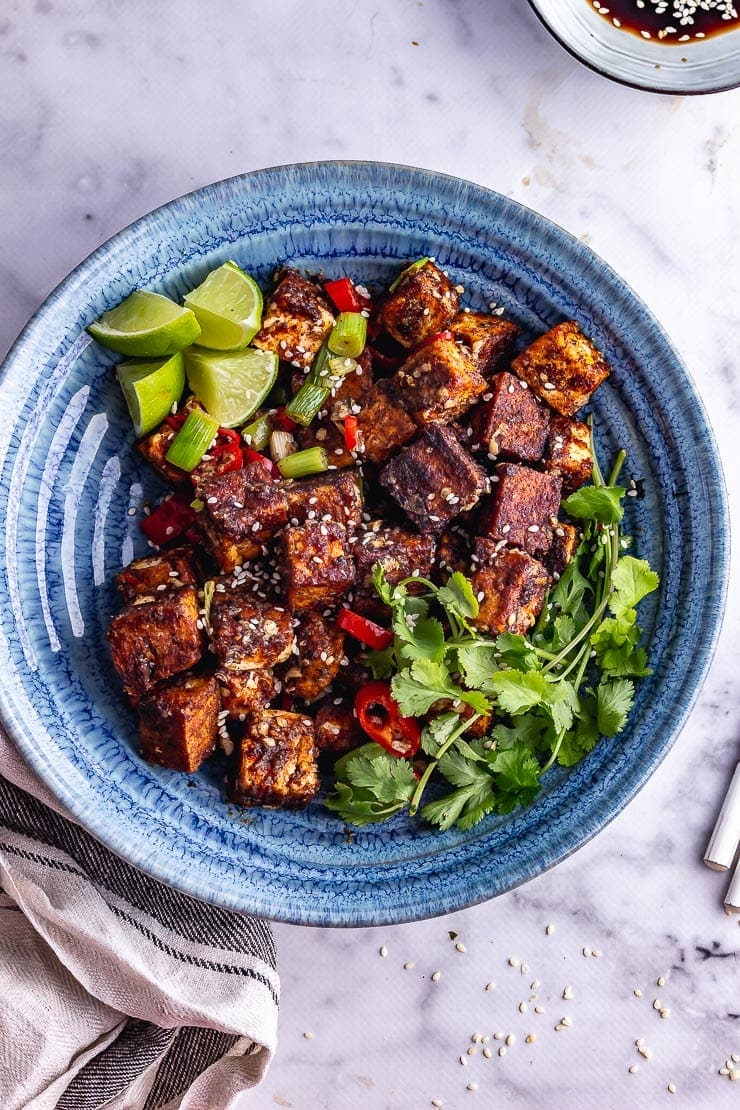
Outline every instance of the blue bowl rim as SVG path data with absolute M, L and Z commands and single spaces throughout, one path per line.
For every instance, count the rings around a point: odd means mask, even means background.
M 556 42 L 574 59 L 593 72 L 625 87 L 660 95 L 687 96 L 702 96 L 729 91 L 740 87 L 740 77 L 725 84 L 719 84 L 691 89 L 684 89 L 669 85 L 663 86 L 644 84 L 638 81 L 630 81 L 597 64 L 586 57 L 572 44 L 555 31 L 545 15 L 539 8 L 536 0 L 527 0 L 537 18 Z
M 26 323 L 0 366 L 0 387 L 23 355 L 26 344 L 60 298 L 110 249 L 113 244 L 136 235 L 157 212 L 176 206 L 180 200 L 205 197 L 226 186 L 272 174 L 338 168 L 365 170 L 376 168 L 417 175 L 431 188 L 436 180 L 456 182 L 525 214 L 534 224 L 555 229 L 575 253 L 598 262 L 611 284 L 630 300 L 644 323 L 653 329 L 664 344 L 684 377 L 683 386 L 694 406 L 693 418 L 707 445 L 706 458 L 713 516 L 716 522 L 712 609 L 705 612 L 702 638 L 695 646 L 693 683 L 675 709 L 674 725 L 659 754 L 649 764 L 643 765 L 617 797 L 607 814 L 594 814 L 586 828 L 569 834 L 561 850 L 544 865 L 523 867 L 495 892 L 470 899 L 438 896 L 433 910 L 416 913 L 394 910 L 381 920 L 371 912 L 362 917 L 338 911 L 314 919 L 310 913 L 294 916 L 247 910 L 242 904 L 226 896 L 220 899 L 221 906 L 292 924 L 339 927 L 377 927 L 433 918 L 490 900 L 536 878 L 569 857 L 614 820 L 645 785 L 674 744 L 696 702 L 707 675 L 722 627 L 729 581 L 730 525 L 726 486 L 716 438 L 690 372 L 666 332 L 645 303 L 599 254 L 557 223 L 525 205 L 486 186 L 442 172 L 402 164 L 358 159 L 335 159 L 283 164 L 254 170 L 216 181 L 168 200 L 127 225 L 90 253 L 55 287 Z M 30 766 L 72 816 L 82 822 L 83 807 L 54 772 L 53 765 L 44 762 L 23 720 L 16 714 L 4 676 L 0 674 L 0 720 Z M 203 897 L 187 868 L 174 880 L 158 857 L 148 858 L 130 842 L 124 855 L 117 849 L 116 826 L 107 822 L 105 809 L 95 811 L 100 820 L 90 820 L 89 811 L 84 814 L 84 827 L 106 847 L 157 880 L 197 899 Z

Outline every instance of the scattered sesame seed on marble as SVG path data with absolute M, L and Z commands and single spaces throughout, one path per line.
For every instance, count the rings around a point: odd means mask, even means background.
M 477 1045 L 470 1045 L 466 1051 L 467 1056 L 472 1056 L 476 1055 L 477 1051 Z
M 644 1045 L 638 1046 L 638 1051 L 642 1057 L 647 1060 L 651 1059 L 652 1055 L 652 1051 Z
M 655 1000 L 654 998 L 652 1005 L 653 1009 L 654 1009 L 659 1011 L 661 1008 L 661 1004 L 660 1000 L 656 998 Z
M 508 959 L 508 965 L 514 968 L 519 967 L 520 962 L 517 957 L 511 955 Z
M 506 1036 L 506 1034 L 502 1032 L 496 1032 L 493 1034 L 494 1040 L 504 1040 Z
M 631 1074 L 636 1074 L 639 1070 L 639 1065 L 637 1064 L 633 1064 L 629 1066 L 628 1071 Z
M 534 1012 L 539 1015 L 541 1015 L 545 1013 L 545 1011 L 543 1007 L 539 1005 L 534 1007 Z
M 522 1001 L 521 1003 L 520 1001 L 518 1008 L 519 1012 L 523 1014 L 527 1011 L 527 1006 L 526 1002 Z
M 510 1034 L 506 1037 L 505 1044 L 508 1046 L 512 1046 L 516 1041 L 516 1037 L 514 1034 Z
M 462 942 L 457 942 L 455 946 L 456 950 L 460 953 L 466 954 L 467 950 L 465 946 Z
M 729 1077 L 730 1081 L 740 1081 L 740 1069 L 731 1069 L 729 1072 Z
M 459 1058 L 459 1062 L 461 1066 L 467 1066 L 468 1060 L 467 1062 L 467 1057 L 463 1055 L 462 1054 Z
M 473 1091 L 477 1091 L 479 1087 L 478 1083 L 472 1082 L 467 1085 L 467 1090 L 472 1092 Z
M 503 1057 L 506 1053 L 507 1050 L 505 1046 L 501 1046 L 500 1048 L 499 1046 L 498 1053 L 499 1057 Z
M 405 970 L 412 970 L 416 966 L 414 961 L 407 961 L 403 966 Z
M 552 932 L 553 934 L 555 928 L 553 924 L 547 924 L 545 930 L 546 935 L 552 935 Z
M 533 1033 L 529 1033 L 524 1040 L 528 1044 L 534 1044 L 536 1041 L 536 1035 Z
M 441 976 L 441 972 L 440 971 L 436 971 L 431 975 L 431 980 L 436 983 L 440 980 Z
M 671 1011 L 669 1007 L 664 1007 L 659 1010 L 659 1015 L 661 1019 L 667 1019 L 670 1015 Z
M 311 1032 L 306 1031 L 303 1034 L 304 1039 L 308 1040 L 312 1040 L 314 1038 L 314 1034 Z
M 676 1093 L 677 1089 L 676 1085 L 673 1083 L 669 1083 L 667 1086 L 667 1090 L 672 1094 Z
M 489 1043 L 490 1039 L 490 1035 L 486 1034 L 481 1037 L 481 1043 L 485 1045 Z
M 601 950 L 595 949 L 591 952 L 592 957 L 598 958 L 602 956 Z
M 431 1106 L 435 1108 L 435 1110 L 441 1110 L 444 1104 L 440 1099 L 431 1099 Z
M 574 997 L 572 987 L 566 986 L 562 993 L 562 1000 L 572 1000 Z
M 492 1050 L 488 1047 L 487 1046 L 483 1048 L 483 1053 L 482 1051 L 483 1056 L 487 1059 L 491 1059 L 492 1055 Z
M 491 981 L 489 981 L 485 986 L 485 990 L 487 991 L 491 991 L 495 989 L 495 985 L 496 984 Z
M 522 975 L 526 975 L 529 971 L 529 967 L 526 963 L 522 963 L 521 966 L 520 971 Z
M 382 957 L 386 957 L 388 954 L 388 950 L 387 948 L 384 944 L 379 950 L 379 955 Z
M 643 992 L 638 988 L 634 988 L 633 991 L 633 995 L 638 998 L 640 998 L 643 996 Z
M 532 990 L 536 990 L 540 985 L 540 981 L 536 979 L 530 983 L 530 989 Z
M 659 987 L 661 987 L 665 986 L 666 980 L 664 976 L 659 976 L 656 982 Z
M 584 957 L 588 957 L 591 956 L 591 949 L 585 946 L 582 949 L 582 953 Z

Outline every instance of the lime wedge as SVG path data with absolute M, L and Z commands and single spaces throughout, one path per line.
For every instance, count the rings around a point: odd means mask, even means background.
M 201 328 L 199 345 L 218 350 L 239 350 L 245 348 L 257 333 L 261 325 L 263 302 L 261 290 L 255 281 L 232 261 L 228 261 L 208 275 L 202 284 L 185 296 L 185 304 L 195 315 Z
M 241 351 L 229 352 L 213 351 L 193 346 L 184 353 L 186 373 L 191 389 L 209 413 L 224 427 L 234 427 L 243 423 L 252 415 L 273 387 L 278 371 L 278 356 L 273 352 L 251 348 Z
M 184 356 L 179 352 L 169 357 L 158 360 L 130 361 L 121 362 L 116 368 L 116 374 L 129 410 L 137 437 L 147 434 L 160 424 L 169 413 L 174 403 L 180 401 L 185 385 Z
M 162 295 L 148 291 L 135 291 L 117 306 L 107 312 L 87 328 L 90 335 L 104 346 L 119 353 L 134 357 L 157 357 L 173 354 L 194 342 L 199 337 L 200 327 L 194 315 L 188 308 L 184 308 Z

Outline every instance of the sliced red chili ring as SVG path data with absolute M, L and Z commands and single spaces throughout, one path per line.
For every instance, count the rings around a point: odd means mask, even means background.
M 337 626 L 374 650 L 382 650 L 389 646 L 393 639 L 393 633 L 377 624 L 373 621 L 346 607 L 341 610 L 337 622 Z
M 358 443 L 358 420 L 357 416 L 351 415 L 347 415 L 344 419 L 344 437 L 346 450 L 351 452 L 357 449 Z
M 367 307 L 369 302 L 361 297 L 351 279 L 346 277 L 324 283 L 324 289 L 336 308 L 340 312 L 359 312 L 362 308 Z
M 149 516 L 143 518 L 140 522 L 140 527 L 151 543 L 159 547 L 163 546 L 182 536 L 195 523 L 196 515 L 189 502 L 177 496 L 173 496 L 164 501 L 153 510 Z
M 390 686 L 385 682 L 375 681 L 367 684 L 358 691 L 355 698 L 355 714 L 360 725 L 369 737 L 394 756 L 401 758 L 412 758 L 419 749 L 421 733 L 420 726 L 415 719 L 401 716 L 396 703 L 392 697 Z

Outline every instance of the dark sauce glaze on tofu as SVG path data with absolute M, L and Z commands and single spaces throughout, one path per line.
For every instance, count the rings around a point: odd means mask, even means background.
M 214 460 L 201 462 L 189 476 L 164 459 L 174 432 L 167 422 L 136 445 L 163 480 L 200 502 L 194 534 L 123 568 L 114 579 L 124 607 L 111 621 L 109 639 L 115 668 L 139 718 L 142 756 L 152 763 L 192 773 L 220 746 L 227 756 L 226 796 L 237 805 L 304 807 L 319 790 L 321 769 L 366 740 L 353 714 L 354 694 L 371 680 L 363 644 L 339 628 L 336 619 L 344 606 L 385 626 L 389 616 L 373 585 L 373 568 L 380 563 L 391 586 L 414 575 L 444 583 L 454 569 L 470 577 L 481 609 L 476 625 L 486 633 L 526 632 L 534 625 L 551 587 L 572 559 L 581 537 L 577 527 L 561 517 L 560 497 L 590 479 L 589 428 L 574 417 L 610 371 L 601 353 L 573 321 L 563 321 L 515 353 L 522 329 L 498 315 L 460 310 L 461 289 L 429 259 L 375 300 L 368 344 L 351 376 L 340 381 L 313 422 L 295 435 L 299 446 L 324 445 L 330 469 L 297 481 L 276 478 L 255 458 L 222 472 Z M 255 345 L 279 353 L 281 386 L 295 394 L 334 318 L 320 283 L 284 269 L 267 304 Z M 358 445 L 345 444 L 344 418 L 356 416 Z M 190 397 L 180 411 L 199 407 Z

